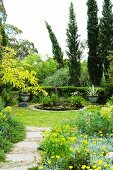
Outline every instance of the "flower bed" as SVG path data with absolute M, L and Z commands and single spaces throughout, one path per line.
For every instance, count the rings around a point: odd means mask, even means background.
M 77 170 L 88 170 L 86 169 L 93 170 L 113 170 L 113 130 L 112 121 L 113 111 L 112 107 L 106 107 L 100 108 L 91 106 L 90 108 L 89 108 L 85 111 L 81 111 L 81 118 L 83 119 L 80 119 L 76 122 L 69 122 L 65 124 L 60 125 L 56 127 L 50 131 L 44 133 L 44 136 L 41 147 L 42 151 L 42 164 L 34 168 L 31 169 L 33 170 L 37 170 L 41 169 L 46 170 L 70 170 L 68 169 Z M 83 131 L 83 127 L 82 126 L 86 127 L 89 119 L 89 125 L 87 130 Z M 81 122 L 85 118 L 84 122 L 84 126 Z M 91 115 L 94 119 L 91 120 Z M 92 120 L 93 120 L 94 124 L 92 124 Z M 82 117 L 84 115 L 87 117 Z M 102 126 L 103 124 L 104 122 L 104 126 Z

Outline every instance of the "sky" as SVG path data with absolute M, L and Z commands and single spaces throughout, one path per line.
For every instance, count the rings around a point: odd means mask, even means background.
M 45 21 L 46 21 L 51 25 L 52 29 L 55 34 L 60 45 L 64 53 L 65 53 L 66 49 L 66 31 L 67 25 L 69 18 L 69 7 L 71 2 L 73 2 L 76 15 L 76 19 L 78 28 L 78 33 L 80 36 L 81 41 L 86 40 L 87 38 L 87 30 L 86 32 L 87 24 L 87 6 L 86 4 L 87 0 L 4 0 L 4 3 L 6 11 L 8 16 L 7 19 L 7 23 L 15 26 L 22 30 L 23 34 L 19 37 L 22 39 L 26 39 L 34 43 L 36 48 L 38 49 L 39 54 L 43 57 L 47 55 L 51 55 L 52 53 L 52 47 L 48 32 L 45 25 Z M 101 15 L 102 5 L 102 0 L 97 0 L 99 11 L 99 16 Z

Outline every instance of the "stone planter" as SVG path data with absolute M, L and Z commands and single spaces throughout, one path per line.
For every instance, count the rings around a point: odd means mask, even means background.
M 29 97 L 30 94 L 28 93 L 21 93 L 20 97 L 21 101 L 18 106 L 21 107 L 27 107 L 29 105 L 27 101 L 28 101 Z
M 98 99 L 98 95 L 91 95 L 93 96 L 88 96 L 89 100 L 92 104 L 96 104 Z
M 29 94 L 27 93 L 21 93 L 21 101 L 23 102 L 27 102 L 29 98 Z

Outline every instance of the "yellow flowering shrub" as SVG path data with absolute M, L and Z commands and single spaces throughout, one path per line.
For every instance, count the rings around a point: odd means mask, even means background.
M 113 118 L 111 116 L 111 110 L 113 110 L 109 107 L 110 108 L 106 107 L 102 107 L 100 111 L 100 113 L 103 118 L 109 119 Z

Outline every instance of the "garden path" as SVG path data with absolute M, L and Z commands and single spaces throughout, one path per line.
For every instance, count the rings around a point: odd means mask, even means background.
M 12 151 L 6 155 L 7 157 L 7 162 L 5 163 L 0 163 L 0 170 L 26 170 L 31 167 L 36 166 L 36 163 L 41 161 L 41 158 L 38 150 L 36 149 L 40 146 L 40 142 L 42 138 L 42 132 L 51 129 L 49 128 L 45 128 L 31 127 L 27 126 L 26 129 L 26 137 L 24 141 L 14 144 L 14 147 Z

